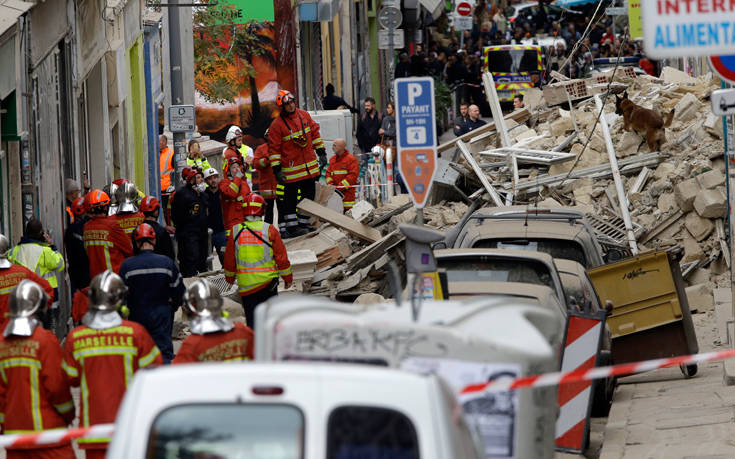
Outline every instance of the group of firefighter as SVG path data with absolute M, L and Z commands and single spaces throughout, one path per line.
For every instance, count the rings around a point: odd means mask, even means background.
M 238 127 L 228 132 L 221 180 L 205 160 L 189 157 L 181 175 L 182 186 L 172 190 L 173 163 L 168 152 L 161 153 L 163 204 L 153 196 L 141 196 L 134 184 L 119 178 L 106 189 L 85 190 L 84 197 L 67 191 L 69 219 L 64 239 L 73 296 L 72 319 L 76 326 L 67 334 L 62 345 L 49 326 L 58 318 L 56 272 L 65 270 L 64 260 L 36 219 L 28 222 L 20 243 L 13 248 L 6 236 L 0 234 L 0 426 L 3 434 L 21 434 L 67 428 L 77 416 L 70 387 L 80 387 L 79 427 L 112 423 L 127 387 L 137 369 L 169 363 L 252 360 L 255 307 L 277 293 L 279 276 L 288 289 L 294 280 L 283 239 L 313 232 L 307 217 L 296 212 L 300 199 L 314 199 L 317 181 L 323 173 L 342 196 L 345 211 L 353 206 L 359 166 L 342 139 L 335 140 L 329 163 L 317 123 L 304 111 L 297 108 L 292 93 L 281 90 L 276 100 L 281 112 L 268 129 L 266 143 L 258 147 L 250 160 Z M 208 206 L 202 196 L 208 185 L 219 193 L 226 242 L 222 259 L 226 282 L 237 284 L 247 324 L 228 320 L 219 291 L 203 278 L 197 278 L 186 287 L 182 279 L 203 271 L 202 260 L 206 252 Z M 7 449 L 7 457 L 75 458 L 70 441 L 61 439 L 42 445 L 30 441 Z M 173 315 L 183 302 L 190 324 L 190 334 L 174 356 L 172 337 Z M 87 435 L 77 442 L 88 458 L 104 457 L 110 438 Z M 177 266 L 170 234 L 174 228 L 159 224 L 162 208 L 175 226 L 179 262 Z M 245 175 L 251 165 L 257 178 Z M 274 205 L 278 210 L 278 226 L 274 221 Z

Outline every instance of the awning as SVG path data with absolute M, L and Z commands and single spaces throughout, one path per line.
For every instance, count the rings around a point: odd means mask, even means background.
M 17 0 L 0 0 L 0 35 L 1 35 L 16 24 L 18 18 L 36 4 Z
M 595 3 L 597 3 L 601 0 L 557 0 L 555 4 L 560 7 L 571 7 L 588 4 Z

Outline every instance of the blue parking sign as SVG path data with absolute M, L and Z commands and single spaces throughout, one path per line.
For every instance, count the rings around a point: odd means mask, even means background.
M 413 78 L 400 78 L 395 81 L 397 136 L 398 148 L 430 148 L 436 146 L 434 90 L 434 80 L 430 77 L 417 77 Z

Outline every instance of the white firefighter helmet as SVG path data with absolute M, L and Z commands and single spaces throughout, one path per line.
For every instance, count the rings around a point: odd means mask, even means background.
M 110 203 L 108 212 L 108 216 L 114 215 L 118 212 L 117 191 L 119 185 L 114 182 L 110 184 L 108 196 L 110 197 Z
M 0 269 L 8 268 L 12 266 L 12 264 L 9 260 L 8 257 L 10 249 L 10 243 L 8 238 L 4 235 L 0 233 Z
M 121 277 L 109 270 L 107 270 L 94 277 L 91 282 L 88 293 L 89 299 L 89 309 L 82 319 L 82 323 L 87 326 L 94 329 L 105 329 L 120 325 L 122 322 L 122 317 L 117 312 L 124 300 L 128 290 Z
M 205 279 L 197 279 L 187 288 L 184 297 L 188 309 L 195 315 L 190 324 L 190 329 L 193 334 L 203 334 L 217 332 L 226 332 L 233 329 L 234 325 L 231 321 L 223 317 L 222 310 L 223 301 L 219 292 L 210 282 Z
M 138 211 L 137 203 L 138 195 L 137 187 L 132 183 L 126 182 L 116 188 L 114 194 L 118 208 L 117 212 L 134 213 Z
M 28 279 L 24 279 L 14 288 L 10 295 L 9 302 L 9 321 L 3 333 L 5 337 L 12 336 L 31 336 L 36 327 L 39 325 L 39 321 L 34 316 L 48 302 L 48 296 L 38 284 Z
M 239 126 L 233 125 L 229 128 L 229 129 L 226 135 L 226 142 L 229 143 L 238 137 L 243 135 L 242 131 Z
M 210 177 L 212 176 L 219 175 L 219 172 L 214 168 L 212 168 L 210 167 L 203 172 L 203 177 L 205 180 Z

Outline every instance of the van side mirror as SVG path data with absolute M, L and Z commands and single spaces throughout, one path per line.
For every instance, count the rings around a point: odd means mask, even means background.
M 614 306 L 612 302 L 613 301 L 607 300 L 605 304 L 605 309 L 606 313 L 608 316 L 612 314 L 614 307 Z

